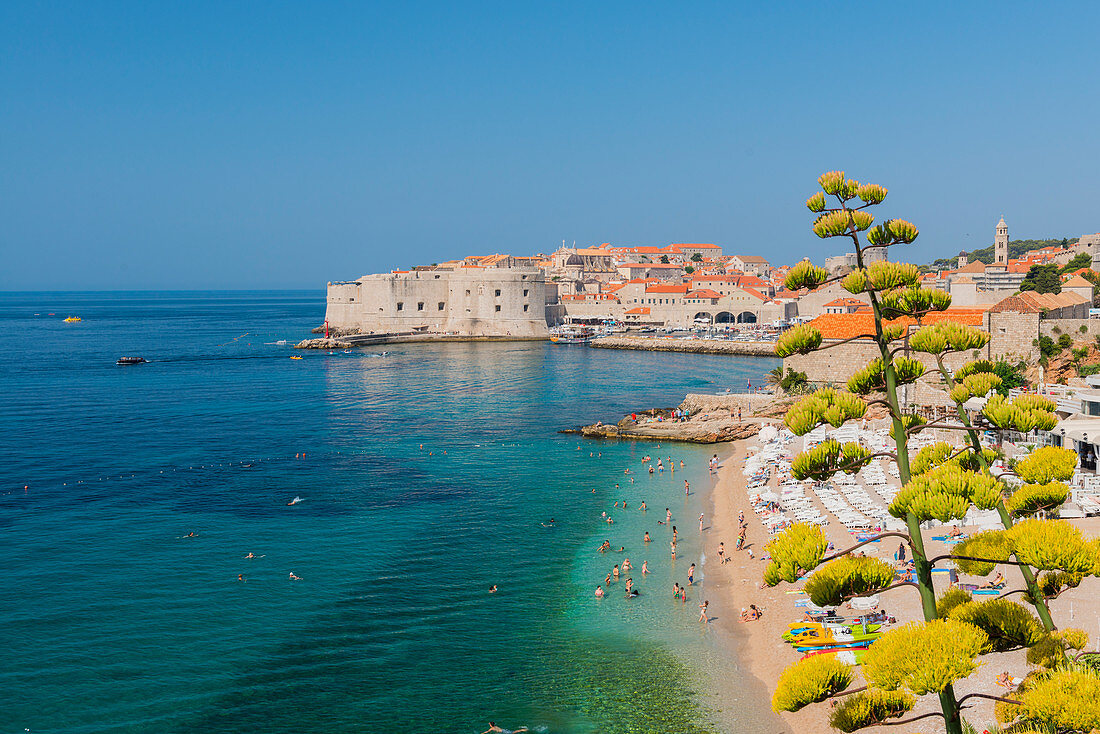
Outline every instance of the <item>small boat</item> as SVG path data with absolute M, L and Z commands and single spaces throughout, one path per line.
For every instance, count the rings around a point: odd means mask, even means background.
M 293 355 L 295 356 L 291 356 L 290 359 L 295 360 L 300 360 L 303 358 L 299 355 Z
M 116 361 L 116 365 L 133 365 L 145 363 L 148 361 L 142 357 L 137 357 L 123 356 Z
M 71 323 L 80 322 L 82 321 L 81 317 L 77 316 L 70 316 L 66 318 L 65 317 L 64 322 Z
M 591 341 L 595 335 L 595 330 L 589 327 L 559 327 L 551 330 L 550 341 L 555 344 L 561 345 L 572 344 L 585 344 Z

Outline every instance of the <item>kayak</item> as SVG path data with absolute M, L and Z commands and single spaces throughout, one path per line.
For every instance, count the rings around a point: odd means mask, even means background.
M 794 649 L 798 652 L 806 653 L 817 651 L 836 651 L 849 648 L 867 648 L 874 640 L 864 640 L 848 643 L 838 643 L 829 645 L 807 646 L 795 646 Z
M 833 656 L 839 661 L 851 665 L 861 665 L 867 648 L 849 648 L 840 651 L 826 650 L 815 651 L 806 653 L 802 659 L 818 655 L 829 655 Z
M 790 643 L 796 645 L 822 645 L 836 643 L 846 643 L 868 639 L 875 639 L 879 636 L 879 632 L 862 632 L 854 633 L 839 631 L 829 630 L 821 634 L 815 634 L 809 633 L 796 636 L 789 640 Z
M 793 627 L 787 632 L 782 635 L 783 640 L 790 641 L 800 636 L 808 633 L 815 634 L 822 634 L 823 630 L 844 632 L 850 634 L 854 634 L 864 629 L 864 627 L 858 623 L 854 623 L 841 625 L 834 625 L 830 624 L 823 627 L 820 623 L 803 623 L 802 627 Z M 880 624 L 865 625 L 865 631 L 869 633 L 877 632 L 883 626 Z

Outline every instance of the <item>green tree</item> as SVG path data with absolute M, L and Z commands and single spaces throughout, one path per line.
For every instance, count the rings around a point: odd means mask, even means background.
M 665 264 L 669 264 L 669 259 L 667 255 L 662 255 L 660 259 L 660 263 Z
M 1020 291 L 1035 291 L 1039 293 L 1060 293 L 1061 289 L 1060 273 L 1057 265 L 1049 264 L 1045 265 L 1032 265 L 1020 286 Z
M 763 574 L 766 584 L 791 583 L 814 570 L 803 588 L 815 605 L 835 607 L 851 597 L 916 586 L 924 619 L 885 632 L 865 651 L 862 663 L 868 689 L 847 694 L 830 718 L 833 727 L 848 732 L 904 716 L 921 696 L 936 694 L 947 734 L 962 734 L 962 702 L 981 693 L 957 698 L 953 684 L 976 671 L 979 657 L 1027 647 L 1029 662 L 1038 667 L 1010 697 L 998 698 L 1000 722 L 1018 721 L 1028 725 L 1052 720 L 1060 731 L 1089 731 L 1100 719 L 1100 677 L 1070 662 L 1066 651 L 1084 649 L 1088 636 L 1079 630 L 1056 630 L 1046 599 L 1076 586 L 1085 575 L 1100 575 L 1100 540 L 1086 540 L 1077 528 L 1061 521 L 1032 518 L 1039 511 L 1055 511 L 1065 499 L 1078 458 L 1072 450 L 1042 447 L 1015 465 L 1016 482 L 1011 487 L 989 470 L 997 454 L 980 443 L 983 432 L 1050 430 L 1057 423 L 1052 400 L 1026 393 L 1010 401 L 996 391 L 1004 386 L 993 362 L 977 358 L 951 373 L 944 358 L 976 351 L 988 343 L 989 335 L 971 326 L 945 321 L 922 326 L 924 315 L 949 308 L 950 295 L 922 287 L 917 266 L 884 261 L 866 262 L 868 250 L 913 242 L 919 231 L 907 221 L 892 218 L 874 227 L 870 208 L 886 199 L 884 187 L 847 180 L 842 172 L 829 172 L 818 179 L 822 189 L 806 202 L 818 216 L 812 228 L 817 236 L 851 238 L 859 268 L 839 279 L 805 261 L 791 269 L 784 284 L 789 290 L 814 289 L 838 279 L 851 294 L 868 296 L 873 314 L 873 333 L 867 334 L 880 354 L 850 378 L 844 390 L 821 388 L 789 408 L 783 421 L 798 436 L 826 423 L 836 427 L 865 416 L 868 400 L 887 408 L 894 450 L 885 453 L 897 463 L 902 485 L 888 511 L 905 522 L 906 531 L 876 537 L 901 536 L 913 553 L 915 581 L 895 583 L 891 565 L 877 558 L 851 556 L 860 545 L 826 556 L 827 544 L 819 526 L 797 523 L 766 545 L 771 559 Z M 899 401 L 899 387 L 919 380 L 929 369 L 936 371 L 958 412 L 963 447 L 938 442 L 911 453 L 910 437 L 923 430 L 942 427 L 906 410 Z M 978 601 L 956 592 L 937 601 L 931 579 L 933 566 L 947 559 L 967 574 L 988 575 L 1001 563 L 1018 565 L 1024 578 L 1025 604 L 1005 598 Z M 794 710 L 842 693 L 851 683 L 850 671 L 836 665 L 803 661 L 785 670 L 772 699 L 775 710 Z M 790 467 L 793 478 L 823 480 L 840 471 L 856 473 L 876 456 L 865 446 L 830 439 L 795 456 Z M 982 532 L 959 544 L 950 556 L 929 558 L 921 532 L 921 522 L 961 520 L 972 508 L 996 511 L 1004 529 Z M 786 331 L 777 342 L 776 355 L 809 354 L 821 348 L 822 334 L 809 323 Z M 885 323 L 900 316 L 916 320 L 917 330 Z M 962 407 L 975 396 L 986 402 L 976 415 Z M 837 202 L 827 209 L 826 194 Z M 924 362 L 908 353 L 926 354 Z
M 1027 365 L 1023 361 L 1016 364 L 1010 363 L 1002 359 L 995 362 L 993 366 L 993 373 L 1001 379 L 1001 385 L 998 389 L 999 393 L 1007 397 L 1010 389 L 1023 386 L 1026 382 L 1023 372 Z
M 701 253 L 696 252 L 690 257 L 691 261 L 696 262 L 701 262 L 703 259 Z
M 1075 271 L 1084 268 L 1091 268 L 1092 258 L 1090 254 L 1086 253 L 1079 253 L 1072 258 L 1061 270 L 1063 274 Z
M 689 265 L 684 267 L 684 271 L 688 274 L 692 274 L 695 270 L 696 269 L 692 266 Z

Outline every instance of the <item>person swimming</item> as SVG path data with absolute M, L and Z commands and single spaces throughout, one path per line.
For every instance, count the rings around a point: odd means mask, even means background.
M 488 592 L 491 593 L 495 593 L 498 589 L 497 585 L 494 584 L 489 587 Z
M 289 580 L 301 580 L 301 577 L 298 576 L 292 572 L 290 572 L 289 575 Z
M 496 725 L 494 721 L 489 721 L 490 728 L 480 734 L 518 734 L 522 732 L 527 732 L 530 730 L 525 726 L 515 730 L 506 730 Z
M 647 530 L 644 535 L 644 542 L 647 543 L 651 542 L 651 539 L 649 534 Z
M 288 505 L 286 506 L 291 506 L 299 503 L 304 500 L 298 496 L 297 496 L 286 504 Z

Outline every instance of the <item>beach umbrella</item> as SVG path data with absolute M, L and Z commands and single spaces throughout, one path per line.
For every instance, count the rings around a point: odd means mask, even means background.
M 759 433 L 760 441 L 769 442 L 775 440 L 778 435 L 778 430 L 773 426 L 769 424 L 764 426 Z

